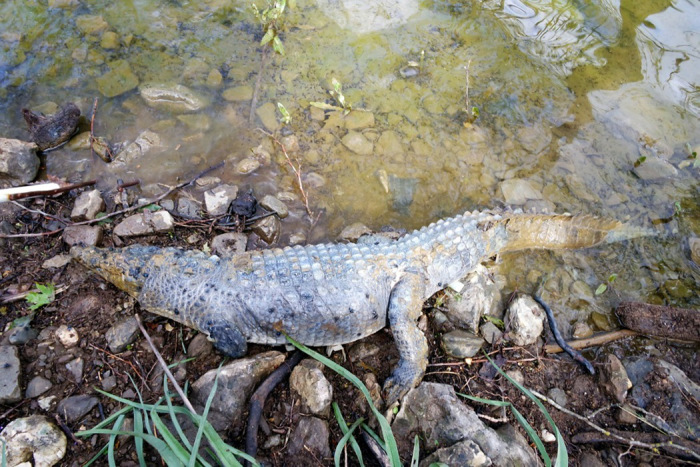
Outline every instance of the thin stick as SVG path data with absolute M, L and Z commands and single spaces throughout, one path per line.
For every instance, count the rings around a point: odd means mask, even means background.
M 56 189 L 48 190 L 44 190 L 12 194 L 8 195 L 8 200 L 17 200 L 31 197 L 36 196 L 50 196 L 66 192 L 75 189 L 95 184 L 97 180 L 90 180 L 90 181 L 67 185 Z
M 318 220 L 318 218 L 314 219 L 314 213 L 310 210 L 308 197 L 303 186 L 301 168 L 301 163 L 297 161 L 298 167 L 295 166 L 287 152 L 285 146 L 272 134 L 261 129 L 258 130 L 270 137 L 282 150 L 288 164 L 295 174 L 298 186 L 304 202 L 305 209 L 313 224 Z
M 91 157 L 94 158 L 95 153 L 93 144 L 96 140 L 94 133 L 94 122 L 97 111 L 98 101 L 97 96 L 94 100 L 91 118 L 90 127 L 90 137 Z M 106 150 L 106 159 L 100 155 L 100 158 L 109 163 L 113 160 L 113 155 L 111 151 L 107 145 Z
M 530 388 L 531 393 L 543 401 L 551 405 L 560 411 L 577 419 L 585 423 L 595 430 L 601 433 L 605 436 L 605 440 L 612 438 L 622 443 L 627 445 L 651 450 L 657 452 L 659 448 L 676 449 L 680 450 L 700 460 L 700 455 L 689 448 L 680 445 L 676 442 L 670 441 L 650 444 L 632 439 L 628 439 L 610 431 L 606 430 L 592 422 L 587 418 L 582 416 L 563 407 L 554 401 Z
M 625 329 L 603 333 L 589 338 L 576 340 L 568 341 L 568 345 L 573 348 L 579 350 L 590 347 L 598 346 L 621 339 L 638 335 L 638 333 L 634 331 Z M 550 354 L 563 352 L 563 349 L 559 345 L 551 344 L 547 344 L 545 347 L 545 352 Z
M 97 219 L 83 221 L 71 224 L 72 225 L 84 225 L 96 223 L 117 215 L 140 209 L 151 204 L 156 203 L 165 198 L 175 191 L 191 184 L 198 179 L 212 171 L 220 168 L 224 166 L 224 162 L 222 162 L 201 172 L 189 181 L 178 184 L 157 197 L 134 206 L 111 213 Z
M 470 113 L 470 102 L 469 95 L 470 77 L 469 73 L 470 67 L 471 59 L 470 59 L 465 67 L 466 73 L 466 86 L 465 101 L 466 109 L 467 113 Z
M 182 400 L 184 405 L 190 410 L 192 414 L 198 415 L 194 408 L 190 402 L 168 367 L 161 354 L 155 347 L 150 336 L 142 324 L 139 314 L 134 314 L 135 318 L 142 333 L 168 378 L 174 386 L 174 388 Z

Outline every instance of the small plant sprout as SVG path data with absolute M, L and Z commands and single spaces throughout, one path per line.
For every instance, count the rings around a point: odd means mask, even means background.
M 616 279 L 618 274 L 614 273 L 613 272 L 608 278 L 606 282 L 599 285 L 595 292 L 596 297 L 597 296 L 603 294 L 613 283 Z
M 353 109 L 352 105 L 347 102 L 342 91 L 342 84 L 333 77 L 331 83 L 334 88 L 328 92 L 334 99 L 338 105 L 333 105 L 322 102 L 310 102 L 310 105 L 325 110 L 330 110 L 343 111 L 346 116 Z M 355 109 L 359 111 L 363 109 Z
M 465 105 L 464 112 L 467 114 L 467 118 L 464 123 L 464 127 L 469 127 L 479 117 L 480 113 L 478 107 L 470 105 L 469 91 L 470 83 L 470 67 L 471 61 L 470 59 L 465 67 L 466 80 L 465 101 Z
M 273 50 L 281 55 L 284 55 L 284 48 L 279 35 L 281 28 L 281 18 L 286 6 L 286 0 L 271 2 L 268 0 L 267 8 L 261 10 L 254 4 L 251 5 L 255 16 L 261 24 L 264 34 L 259 45 L 264 46 L 270 43 Z
M 38 292 L 32 292 L 28 293 L 26 297 L 26 301 L 30 304 L 30 310 L 34 311 L 54 301 L 55 297 L 55 285 L 51 283 L 45 285 L 36 283 L 36 287 L 38 290 Z
M 278 109 L 282 116 L 283 117 L 279 120 L 284 124 L 289 124 L 291 121 L 291 115 L 282 103 L 278 102 L 277 105 Z

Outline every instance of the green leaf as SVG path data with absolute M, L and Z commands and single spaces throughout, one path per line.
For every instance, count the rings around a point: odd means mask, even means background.
M 55 288 L 54 284 L 50 283 L 45 285 L 36 283 L 36 287 L 38 290 L 38 292 L 32 292 L 28 293 L 26 297 L 26 301 L 32 305 L 28 308 L 33 311 L 52 302 L 55 298 Z
M 414 447 L 410 464 L 410 467 L 418 467 L 419 464 L 420 450 L 419 436 L 416 434 L 414 438 Z
M 261 41 L 260 44 L 262 46 L 272 41 L 275 36 L 275 32 L 273 28 L 268 28 L 266 32 Z
M 291 116 L 285 107 L 282 103 L 279 102 L 277 103 L 278 109 L 282 115 L 282 117 L 281 121 L 286 124 L 289 124 L 291 121 Z
M 284 48 L 282 43 L 278 36 L 275 36 L 273 40 L 273 50 L 274 50 L 281 55 L 284 55 Z
M 608 277 L 608 283 L 612 284 L 616 279 L 618 275 L 615 272 Z
M 596 296 L 602 294 L 607 290 L 608 286 L 607 284 L 603 283 L 604 284 L 600 284 L 596 290 L 595 293 Z

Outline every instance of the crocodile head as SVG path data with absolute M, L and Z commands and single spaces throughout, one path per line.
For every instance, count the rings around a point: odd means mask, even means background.
M 95 272 L 109 282 L 137 298 L 148 274 L 146 273 L 149 263 L 149 259 L 157 248 L 136 245 L 121 249 L 104 249 L 93 247 L 74 246 L 70 252 L 72 257 L 89 269 Z

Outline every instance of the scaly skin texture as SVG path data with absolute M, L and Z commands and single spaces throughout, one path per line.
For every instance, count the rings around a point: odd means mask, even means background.
M 414 232 L 394 242 L 369 244 L 321 244 L 248 252 L 225 260 L 199 252 L 136 245 L 120 249 L 106 249 L 75 247 L 70 251 L 77 260 L 139 300 L 143 308 L 204 332 L 212 339 L 219 350 L 233 357 L 245 355 L 248 343 L 281 344 L 286 342 L 282 331 L 306 345 L 319 346 L 349 343 L 377 332 L 389 321 L 400 356 L 398 365 L 384 386 L 387 404 L 395 402 L 422 379 L 428 362 L 428 345 L 425 337 L 417 326 L 423 304 L 430 296 L 473 270 L 481 261 L 499 252 L 530 248 L 578 248 L 648 234 L 644 231 L 626 228 L 618 222 L 586 217 L 483 213 L 474 212 L 443 220 Z

